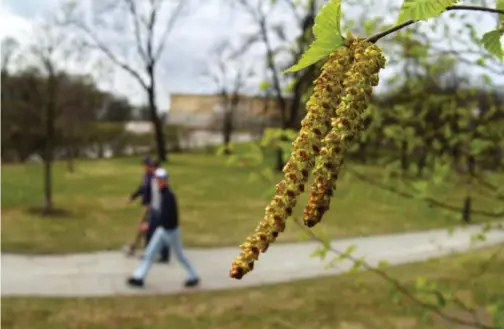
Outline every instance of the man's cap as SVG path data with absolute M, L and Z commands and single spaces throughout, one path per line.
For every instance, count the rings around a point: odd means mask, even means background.
M 167 171 L 166 170 L 162 168 L 157 168 L 154 174 L 154 176 L 157 178 L 162 178 L 167 179 L 168 177 Z
M 143 160 L 143 164 L 145 165 L 149 165 L 150 166 L 154 165 L 154 161 L 149 157 L 145 157 Z

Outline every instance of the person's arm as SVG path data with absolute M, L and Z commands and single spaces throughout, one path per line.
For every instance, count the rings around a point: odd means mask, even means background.
M 144 178 L 142 182 L 138 188 L 132 193 L 130 195 L 130 201 L 134 201 L 136 199 L 140 196 L 144 194 L 147 187 L 148 182 L 147 180 L 147 176 L 144 176 Z
M 139 197 L 139 196 L 143 194 L 144 190 L 144 185 L 140 185 L 134 192 L 130 194 L 130 200 L 133 201 Z

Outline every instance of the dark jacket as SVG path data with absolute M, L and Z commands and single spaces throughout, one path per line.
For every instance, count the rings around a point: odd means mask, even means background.
M 159 223 L 163 228 L 171 230 L 178 228 L 178 210 L 176 197 L 169 187 L 165 187 L 160 190 L 161 198 L 161 210 L 159 216 Z
M 141 184 L 138 188 L 138 189 L 133 192 L 130 197 L 133 200 L 140 196 L 142 197 L 141 201 L 142 205 L 150 205 L 151 201 L 151 197 L 152 193 L 151 188 L 151 182 L 154 176 L 150 173 L 146 173 L 143 178 L 143 180 Z

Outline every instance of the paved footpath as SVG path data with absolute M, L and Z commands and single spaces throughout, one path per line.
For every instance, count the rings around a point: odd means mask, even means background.
M 133 290 L 125 285 L 125 279 L 132 271 L 138 263 L 138 259 L 126 257 L 118 251 L 85 254 L 28 256 L 24 255 L 2 254 L 2 267 L 1 272 L 2 296 L 53 296 L 58 297 L 83 296 L 99 296 L 145 294 L 173 294 L 186 291 L 181 285 L 186 275 L 176 261 L 169 265 L 155 264 L 152 269 L 143 290 Z M 309 256 L 319 245 L 315 242 L 280 244 L 272 245 L 256 264 L 254 271 L 239 281 L 228 278 L 228 270 L 231 262 L 238 252 L 238 248 L 191 249 L 186 252 L 197 268 L 202 278 L 201 286 L 191 291 L 226 289 L 284 282 L 300 279 L 337 274 L 350 268 L 351 263 L 347 262 L 340 263 L 336 268 L 325 270 L 328 259 L 324 261 Z M 350 245 L 357 244 L 356 256 L 364 256 L 370 264 L 375 265 L 382 260 L 386 260 L 391 264 L 399 264 L 418 261 L 479 247 L 493 245 L 504 242 L 504 230 L 488 232 L 486 241 L 471 245 L 471 236 L 481 230 L 477 225 L 458 229 L 450 236 L 446 230 L 434 230 L 421 232 L 334 240 L 333 247 L 343 251 Z

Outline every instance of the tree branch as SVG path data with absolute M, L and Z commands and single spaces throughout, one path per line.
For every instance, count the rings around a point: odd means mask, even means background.
M 415 199 L 415 196 L 409 193 L 402 191 L 390 186 L 387 186 L 367 177 L 364 175 L 350 168 L 346 169 L 358 179 L 371 185 L 382 189 L 408 199 Z M 455 212 L 459 212 L 461 211 L 460 207 L 455 206 L 443 203 L 432 198 L 426 197 L 420 199 L 428 204 L 428 205 Z M 499 218 L 503 216 L 504 212 L 498 212 L 498 213 L 482 210 L 475 209 L 470 211 L 472 213 L 491 218 Z
M 161 36 L 161 39 L 160 43 L 155 51 L 154 57 L 154 61 L 157 61 L 160 57 L 164 49 L 166 42 L 168 36 L 173 29 L 177 20 L 181 15 L 183 10 L 186 3 L 186 0 L 180 0 L 177 6 L 171 16 Z
M 94 46 L 103 52 L 113 63 L 127 72 L 137 80 L 141 85 L 145 89 L 149 88 L 139 73 L 126 64 L 119 60 L 109 48 L 86 26 L 78 22 L 72 21 L 74 22 L 69 22 L 85 33 L 88 37 L 92 39 Z
M 366 40 L 370 42 L 375 43 L 382 38 L 387 36 L 401 29 L 413 24 L 417 22 L 417 20 L 409 20 L 384 31 L 378 33 L 367 38 Z M 447 7 L 445 11 L 463 10 L 470 11 L 477 11 L 493 13 L 500 14 L 504 14 L 504 10 L 478 6 L 465 6 L 461 5 L 459 6 L 451 6 Z
M 143 44 L 142 38 L 141 36 L 139 20 L 140 20 L 139 14 L 136 8 L 136 5 L 134 0 L 124 0 L 126 3 L 129 9 L 129 11 L 132 17 L 134 26 L 134 31 L 136 42 L 137 49 L 140 56 L 144 61 L 147 61 L 147 56 L 142 46 Z
M 409 300 L 448 321 L 458 324 L 481 329 L 497 329 L 497 327 L 491 326 L 476 322 L 471 322 L 446 314 L 436 306 L 422 301 L 417 298 L 405 287 L 397 280 L 378 268 L 374 267 L 365 261 L 354 257 L 338 250 L 329 245 L 327 250 L 329 250 L 337 255 L 356 263 L 361 263 L 363 268 L 377 275 L 392 285 L 402 294 L 408 298 Z M 327 246 L 327 243 L 310 230 L 300 223 L 298 219 L 294 217 L 294 221 L 311 239 L 320 243 L 324 246 Z

